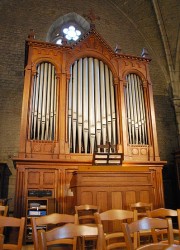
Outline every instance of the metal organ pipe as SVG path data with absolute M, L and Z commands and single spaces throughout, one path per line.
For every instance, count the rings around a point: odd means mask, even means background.
M 112 144 L 116 145 L 117 144 L 116 137 L 117 136 L 116 133 L 116 117 L 115 102 L 115 93 L 113 83 L 113 76 L 111 71 L 109 71 L 110 78 L 109 82 L 110 86 L 110 90 L 111 106 L 112 122 Z
M 88 80 L 88 58 L 84 58 L 83 61 L 83 97 L 82 95 L 83 101 L 82 99 L 83 105 L 83 130 L 84 148 L 84 152 L 87 153 L 88 151 L 88 136 L 89 126 L 88 122 L 89 112 L 88 106 L 89 100 Z
M 95 59 L 94 60 L 95 72 L 94 77 L 95 75 L 95 104 L 96 110 L 95 114 L 96 118 L 95 116 L 96 122 L 96 137 L 97 145 L 100 145 L 101 143 L 101 135 L 102 131 L 101 126 L 101 111 L 100 106 L 101 108 L 100 104 L 101 106 L 100 99 L 100 74 L 99 70 L 100 72 L 99 65 L 99 60 Z M 99 148 L 98 150 L 100 150 Z
M 54 140 L 55 136 L 56 116 L 56 111 L 57 107 L 56 100 L 56 90 L 57 86 L 54 66 L 48 62 L 43 62 L 37 65 L 37 73 L 34 77 L 32 85 L 31 102 L 32 103 L 30 111 L 30 126 L 29 139 L 34 140 Z
M 89 106 L 88 104 L 89 110 L 89 124 L 90 142 L 90 152 L 92 152 L 94 151 L 95 135 L 95 111 L 94 94 L 94 67 L 93 58 L 89 58 L 89 79 L 88 77 L 89 85 Z
M 102 129 L 102 144 L 105 145 L 106 143 L 107 137 L 106 139 L 107 132 L 107 128 L 106 111 L 106 105 L 105 98 L 106 94 L 105 89 L 105 83 L 104 68 L 104 64 L 101 60 L 100 63 L 100 72 L 101 76 L 100 79 L 101 91 L 100 96 L 101 94 L 101 113 Z
M 108 128 L 107 130 L 108 134 L 108 138 L 111 143 L 112 140 L 111 134 L 112 132 L 112 122 L 111 109 L 110 94 L 110 89 L 109 82 L 110 84 L 109 74 L 109 70 L 106 64 L 105 66 L 105 80 L 106 94 L 106 98 L 107 114 L 106 112 L 107 120 L 107 124 Z
M 72 136 L 73 140 L 72 138 L 73 144 L 73 152 L 77 151 L 76 150 L 76 138 L 77 122 L 77 90 L 78 92 L 77 85 L 77 61 L 76 61 L 73 67 L 73 79 L 72 94 L 73 94 L 72 97 L 72 104 L 73 102 L 72 109 L 72 114 L 73 124 L 72 128 L 73 126 Z
M 56 119 L 55 115 L 54 110 L 56 110 L 56 107 L 54 107 L 55 103 L 54 104 L 55 100 L 55 92 L 56 94 L 55 90 L 57 86 L 56 85 L 55 73 L 55 69 L 53 65 L 52 67 L 51 78 L 51 95 L 50 110 L 50 137 L 52 141 L 54 138 L 54 131 L 55 117 Z
M 70 147 L 71 149 L 72 147 L 71 133 L 72 125 L 72 77 L 71 77 L 69 82 L 69 86 L 68 99 L 69 100 L 68 107 L 68 125 L 69 123 L 68 130 L 68 139 Z M 71 75 L 72 73 L 72 67 L 71 69 Z
M 46 112 L 46 127 L 45 140 L 46 140 L 50 139 L 48 137 L 49 133 L 49 129 L 50 113 L 50 92 L 51 76 L 51 63 L 48 68 L 48 75 L 47 90 L 47 97 Z
M 69 83 L 68 118 L 69 146 L 73 141 L 73 147 L 69 147 L 72 153 L 93 153 L 97 145 L 105 144 L 108 141 L 113 144 L 117 142 L 116 135 L 116 115 L 113 79 L 112 73 L 107 66 L 100 60 L 91 57 L 89 58 L 81 58 L 73 64 L 71 68 L 72 72 Z
M 147 138 L 146 119 L 145 120 L 146 114 L 144 98 L 142 82 L 139 76 L 131 73 L 131 74 L 127 75 L 127 85 L 125 89 L 125 98 L 126 102 L 127 120 L 128 128 L 129 140 L 129 144 L 148 144 Z
M 82 138 L 82 60 L 81 58 L 78 62 L 78 91 L 77 96 L 78 112 L 78 140 L 79 152 L 81 152 L 81 150 L 82 144 L 81 146 Z

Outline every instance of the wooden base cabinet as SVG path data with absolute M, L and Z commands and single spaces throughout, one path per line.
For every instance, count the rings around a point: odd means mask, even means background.
M 164 207 L 164 194 L 162 176 L 162 169 L 165 163 L 161 161 L 159 162 L 123 162 L 122 166 L 94 166 L 89 164 L 67 163 L 66 164 L 58 161 L 35 161 L 29 160 L 17 160 L 16 163 L 17 174 L 16 185 L 15 212 L 15 216 L 19 217 L 27 215 L 27 201 L 32 198 L 36 198 L 47 199 L 48 203 L 48 213 L 53 213 L 53 212 L 74 214 L 74 205 L 89 204 L 98 205 L 101 209 L 103 211 L 113 208 L 128 209 L 130 204 L 140 201 L 144 202 L 153 203 L 153 208 Z
M 72 201 L 73 197 L 69 191 L 70 181 L 72 177 L 72 173 L 78 168 L 75 166 L 69 166 L 61 164 L 57 161 L 47 161 L 19 160 L 19 159 L 15 161 L 17 177 L 16 175 L 16 190 L 14 208 L 14 216 L 19 217 L 27 215 L 27 202 L 30 198 L 37 199 L 41 198 L 48 200 L 48 213 L 58 212 L 61 213 L 72 213 L 73 209 L 72 205 Z
M 164 207 L 163 183 L 162 180 L 162 163 L 153 163 L 149 164 L 149 166 L 145 164 L 131 163 L 129 164 L 125 164 L 121 167 L 114 166 L 108 167 L 99 166 L 97 167 L 93 166 L 86 169 L 80 169 L 74 173 L 71 183 L 71 190 L 73 191 L 75 204 L 77 205 L 84 204 L 91 204 L 100 206 L 101 211 L 105 211 L 109 209 L 129 209 L 129 204 L 134 203 L 140 201 L 149 203 L 153 203 L 154 208 Z

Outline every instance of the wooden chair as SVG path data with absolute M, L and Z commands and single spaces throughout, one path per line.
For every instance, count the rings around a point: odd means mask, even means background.
M 96 250 L 103 250 L 103 244 L 102 237 L 103 233 L 102 229 L 102 225 L 100 224 L 96 226 L 92 226 L 73 224 L 65 224 L 64 226 L 58 227 L 53 229 L 49 231 L 42 230 L 38 231 L 39 246 L 39 250 L 47 250 L 47 247 L 60 244 L 71 245 L 73 250 L 80 249 L 78 248 L 77 247 L 77 237 L 94 236 L 98 237 L 97 238 L 97 243 Z
M 174 239 L 173 232 L 172 222 L 171 218 L 163 219 L 155 218 L 151 218 L 145 217 L 145 218 L 138 220 L 129 224 L 128 223 L 124 223 L 123 222 L 122 227 L 124 234 L 127 247 L 128 250 L 134 250 L 138 248 L 136 247 L 140 247 L 139 233 L 143 230 L 151 230 L 152 233 L 153 243 L 158 243 L 158 238 L 156 233 L 155 232 L 156 229 L 162 229 L 167 228 L 168 242 L 169 245 L 174 243 Z M 134 236 L 134 242 L 132 242 L 132 237 L 131 239 L 132 233 Z
M 153 210 L 153 206 L 152 203 L 138 202 L 137 203 L 133 203 L 129 205 L 130 210 L 137 210 L 138 219 L 140 219 L 147 216 L 147 211 L 149 211 Z
M 37 250 L 39 249 L 38 242 L 38 230 L 41 229 L 45 228 L 48 230 L 53 227 L 56 227 L 60 225 L 62 226 L 63 224 L 70 223 L 74 223 L 75 221 L 75 217 L 74 215 L 64 214 L 53 213 L 45 216 L 37 217 L 31 217 L 32 232 L 34 244 L 34 249 Z
M 0 216 L 7 216 L 8 210 L 8 206 L 0 205 Z M 3 234 L 4 228 L 2 228 L 4 227 L 0 228 L 0 234 Z
M 98 224 L 103 224 L 104 233 L 105 249 L 109 250 L 110 249 L 115 249 L 123 247 L 126 247 L 126 243 L 124 238 L 124 234 L 122 231 L 122 222 L 129 222 L 136 221 L 137 219 L 137 212 L 136 210 L 132 211 L 116 209 L 112 209 L 101 213 L 95 213 L 95 217 L 97 225 Z
M 172 244 L 174 245 L 170 245 L 163 243 L 159 242 L 161 243 L 154 243 L 142 246 L 137 248 L 137 250 L 166 250 L 164 249 L 168 250 L 166 249 L 170 250 L 174 250 L 178 249 L 180 250 L 180 246 L 176 245 Z
M 83 205 L 75 206 L 75 212 L 77 216 L 78 221 L 76 222 L 79 224 L 95 224 L 95 219 L 94 214 L 95 212 L 99 212 L 100 210 L 98 206 L 94 205 L 85 204 L 87 205 Z
M 176 245 L 175 244 L 171 245 L 164 249 L 169 250 L 180 250 L 180 245 Z
M 171 209 L 161 208 L 160 208 L 150 211 L 147 212 L 148 217 L 157 218 L 168 218 L 166 217 L 176 218 L 178 223 L 178 227 L 177 229 L 173 228 L 174 237 L 176 238 L 176 235 L 178 239 L 174 239 L 174 243 L 176 244 L 180 244 L 180 209 L 175 210 Z M 168 234 L 167 233 L 167 230 L 161 230 L 156 233 L 160 235 L 161 235 L 162 240 L 164 240 L 164 235 Z
M 1 205 L 0 206 L 0 215 L 3 216 L 7 216 L 8 210 L 8 206 L 6 205 L 7 206 Z
M 20 218 L 9 217 L 1 216 L 0 217 L 0 227 L 9 227 L 13 229 L 17 229 L 18 227 L 18 233 L 17 238 L 16 236 L 17 242 L 15 243 L 9 243 L 11 242 L 5 243 L 3 245 L 3 249 L 11 249 L 20 250 L 22 247 L 24 231 L 25 219 L 24 217 Z
M 0 250 L 4 249 L 3 248 L 4 239 L 4 235 L 2 234 L 0 234 Z
M 152 203 L 142 202 L 136 202 L 138 203 L 133 203 L 128 206 L 130 206 L 130 210 L 137 210 L 137 217 L 138 219 L 142 219 L 143 217 L 147 217 L 147 212 L 152 210 L 153 208 L 153 207 Z M 141 236 L 141 238 L 140 239 L 145 242 L 150 242 L 150 241 L 152 237 L 151 232 L 150 230 L 148 230 L 140 232 Z
M 92 225 L 92 226 L 96 224 L 95 219 L 94 213 L 95 215 L 95 213 L 100 211 L 100 210 L 99 206 L 88 204 L 83 205 L 75 206 L 75 212 L 77 220 L 77 224 L 79 224 Z M 87 245 L 91 247 L 92 247 L 92 245 L 96 244 L 97 237 L 86 236 L 84 237 L 78 238 L 78 243 L 80 248 L 84 249 Z M 91 242 L 92 244 L 89 243 Z

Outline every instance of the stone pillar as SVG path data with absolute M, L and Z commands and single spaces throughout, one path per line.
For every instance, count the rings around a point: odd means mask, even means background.
M 178 128 L 177 134 L 178 132 L 178 138 L 179 146 L 180 148 L 180 98 L 174 98 L 173 101 L 175 109 L 176 116 L 177 130 Z

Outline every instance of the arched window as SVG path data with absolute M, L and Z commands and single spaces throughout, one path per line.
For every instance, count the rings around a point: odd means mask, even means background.
M 46 41 L 58 44 L 61 44 L 63 38 L 64 39 L 65 38 L 68 43 L 72 43 L 76 41 L 85 33 L 90 29 L 90 24 L 81 16 L 73 12 L 74 13 L 69 13 L 61 17 L 54 22 L 50 28 L 47 34 Z

